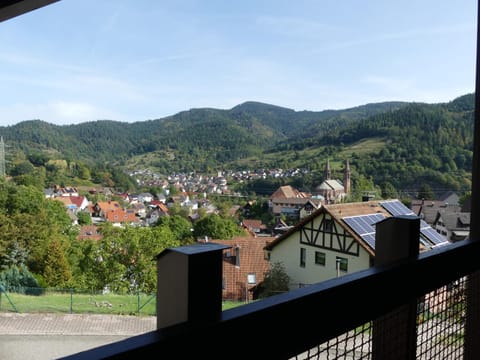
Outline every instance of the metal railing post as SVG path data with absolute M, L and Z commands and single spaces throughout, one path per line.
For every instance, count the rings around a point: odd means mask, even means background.
M 170 326 L 182 323 L 211 323 L 219 320 L 222 309 L 222 272 L 223 250 L 231 247 L 213 243 L 197 243 L 195 244 L 166 249 L 157 256 L 157 330 Z
M 417 336 L 416 325 L 417 299 L 413 298 L 407 303 L 379 318 L 374 320 L 373 325 L 372 352 L 372 359 L 407 360 L 412 360 L 416 358 L 416 342 Z M 419 253 L 420 218 L 416 216 L 396 216 L 384 220 L 376 224 L 375 265 L 389 265 L 401 260 L 415 259 Z M 404 283 L 391 283 L 392 287 L 409 286 L 409 282 L 406 278 Z M 390 291 L 386 287 L 384 291 Z

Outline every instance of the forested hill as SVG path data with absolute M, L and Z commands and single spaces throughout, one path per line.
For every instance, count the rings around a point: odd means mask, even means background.
M 394 102 L 370 104 L 344 110 L 330 110 L 318 112 L 304 111 L 297 112 L 293 110 L 272 105 L 255 102 L 247 102 L 228 110 L 202 108 L 185 111 L 165 118 L 133 123 L 125 123 L 109 120 L 100 120 L 74 125 L 57 126 L 41 120 L 24 121 L 13 126 L 0 127 L 0 134 L 12 149 L 26 152 L 43 151 L 89 162 L 104 161 L 113 161 L 154 151 L 170 151 L 178 157 L 186 157 L 191 154 L 217 158 L 214 164 L 260 154 L 267 149 L 272 148 L 280 141 L 287 140 L 295 134 L 308 133 L 310 128 L 321 123 L 347 123 L 372 115 L 400 108 L 408 103 Z
M 298 111 L 273 105 L 254 102 L 247 102 L 226 110 L 207 108 L 193 109 L 160 119 L 129 123 L 107 120 L 99 120 L 76 125 L 58 126 L 39 120 L 26 121 L 13 126 L 0 127 L 0 135 L 5 140 L 7 156 L 14 158 L 16 153 L 40 153 L 52 159 L 69 159 L 91 165 L 99 163 L 152 167 L 164 173 L 176 171 L 211 171 L 216 169 L 249 165 L 277 167 L 303 167 L 320 171 L 327 156 L 333 161 L 343 162 L 348 157 L 355 172 L 380 184 L 392 185 L 396 188 L 417 187 L 420 178 L 435 187 L 450 187 L 463 188 L 468 185 L 472 151 L 474 95 L 468 94 L 446 103 L 432 104 L 400 102 L 388 102 L 368 104 L 344 110 Z M 361 146 L 374 142 L 374 147 Z

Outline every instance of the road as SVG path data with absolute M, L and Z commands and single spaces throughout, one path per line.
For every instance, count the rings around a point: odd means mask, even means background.
M 0 335 L 0 360 L 49 360 L 56 359 L 110 343 L 122 340 L 130 336 L 110 335 Z

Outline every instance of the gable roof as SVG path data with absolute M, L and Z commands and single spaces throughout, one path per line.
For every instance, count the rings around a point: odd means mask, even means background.
M 470 226 L 470 213 L 460 212 L 455 212 L 439 211 L 435 221 L 436 223 L 440 217 L 448 230 L 464 229 Z
M 304 226 L 322 214 L 328 214 L 343 228 L 371 255 L 375 255 L 375 232 L 374 223 L 368 224 L 373 227 L 369 235 L 371 241 L 368 241 L 353 227 L 344 220 L 353 217 L 363 218 L 368 217 L 375 218 L 380 221 L 388 217 L 400 215 L 398 212 L 403 211 L 402 215 L 414 215 L 412 211 L 410 210 L 397 199 L 392 200 L 376 200 L 361 202 L 324 205 L 313 213 L 306 217 L 285 233 L 275 239 L 264 248 L 270 250 L 296 232 L 301 230 Z M 426 246 L 431 247 L 449 242 L 437 233 L 424 222 L 421 225 L 421 232 L 420 237 L 424 240 L 420 242 L 422 250 Z M 393 211 L 389 204 L 398 206 L 399 211 Z
M 114 209 L 116 210 L 111 210 L 105 213 L 105 217 L 106 221 L 113 223 L 135 223 L 139 222 L 139 220 L 135 214 L 135 211 L 132 209 L 128 209 L 125 211 L 122 209 Z
M 58 201 L 64 204 L 65 207 L 70 208 L 73 206 L 74 207 L 79 207 L 73 202 L 72 201 L 70 197 L 57 197 L 52 200 L 57 201 Z
M 84 196 L 70 196 L 70 201 L 78 207 L 76 208 L 81 208 L 84 203 L 86 199 Z
M 242 222 L 244 226 L 252 228 L 266 228 L 266 227 L 262 222 L 261 220 L 255 219 L 244 219 Z
M 289 185 L 285 185 L 278 188 L 270 197 L 271 199 L 278 198 L 289 198 L 287 199 L 294 198 L 308 198 L 307 194 L 303 193 Z
M 102 202 L 98 202 L 94 205 L 97 207 L 101 210 L 101 211 L 106 212 L 114 210 L 121 209 L 121 208 L 120 204 L 116 201 L 106 201 Z
M 456 204 L 452 204 L 446 203 L 442 200 L 431 200 L 433 201 L 427 200 L 420 200 L 416 201 L 412 201 L 412 206 L 411 204 L 412 211 L 426 221 L 427 223 L 432 224 L 435 220 L 437 216 L 438 211 L 442 209 L 447 209 L 451 212 L 458 212 L 460 209 L 460 205 Z

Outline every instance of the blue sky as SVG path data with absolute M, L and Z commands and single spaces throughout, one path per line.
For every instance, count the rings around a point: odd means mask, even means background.
M 53 124 L 73 124 L 104 119 L 132 122 L 161 118 L 186 110 L 205 107 L 229 109 L 245 101 L 257 101 L 299 110 L 343 109 L 369 103 L 395 100 L 434 103 L 450 101 L 459 96 L 474 92 L 477 8 L 474 0 L 439 1 L 427 0 L 386 1 L 382 0 L 247 0 L 237 1 L 203 0 L 62 0 L 45 7 L 0 23 L 0 59 L 1 69 L 0 126 L 12 125 L 25 120 L 40 119 Z

